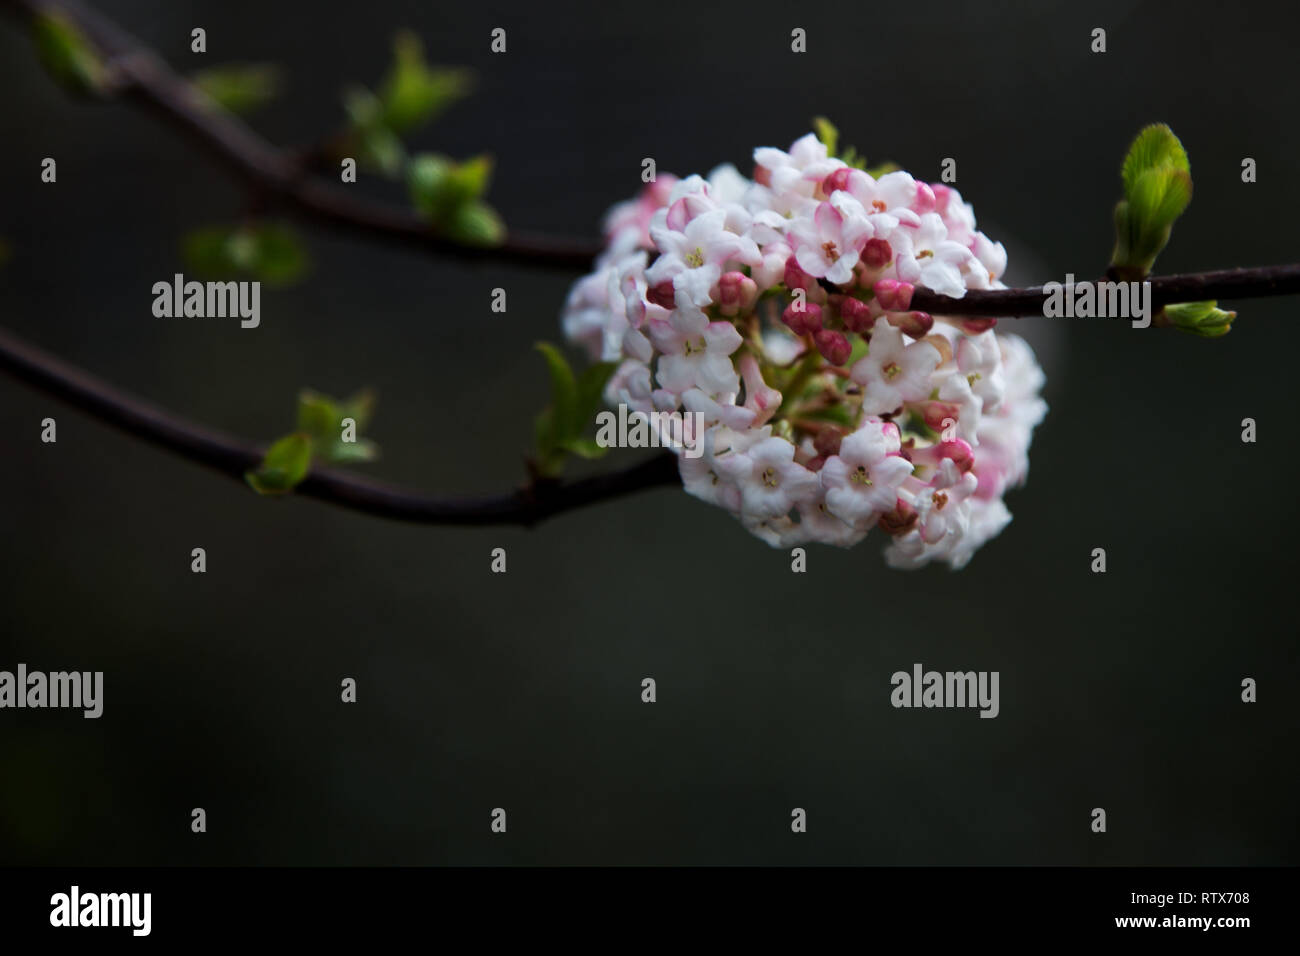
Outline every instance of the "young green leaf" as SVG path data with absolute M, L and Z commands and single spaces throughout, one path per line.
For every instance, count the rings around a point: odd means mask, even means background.
M 577 436 L 579 432 L 577 417 L 578 385 L 572 369 L 564 355 L 553 345 L 547 342 L 538 342 L 535 346 L 542 354 L 547 366 L 551 382 L 552 396 L 552 407 L 557 438 L 561 441 Z
M 1144 128 L 1133 141 L 1123 163 L 1121 173 L 1126 193 L 1130 198 L 1136 181 L 1142 174 L 1155 169 L 1169 169 L 1190 174 L 1190 164 L 1184 148 L 1169 126 L 1162 124 L 1153 124 Z
M 1115 209 L 1116 243 L 1111 262 L 1113 270 L 1123 279 L 1136 280 L 1147 276 L 1170 237 L 1173 224 L 1191 202 L 1192 182 L 1187 154 L 1168 126 L 1160 124 L 1143 128 L 1132 144 L 1120 169 L 1125 195 Z
M 305 478 L 310 468 L 312 449 L 311 437 L 303 433 L 295 433 L 276 441 L 268 450 L 258 468 L 245 473 L 246 482 L 257 492 L 264 495 L 277 495 L 289 492 Z
M 1237 313 L 1219 309 L 1215 300 L 1201 302 L 1176 304 L 1166 306 L 1163 311 L 1167 323 L 1183 331 L 1203 337 L 1220 337 L 1228 332 Z
M 603 395 L 606 385 L 618 366 L 616 362 L 598 362 L 587 367 L 578 378 L 575 404 L 577 417 L 579 424 L 579 432 L 585 431 L 588 424 L 593 423 L 595 414 L 603 403 Z
M 471 74 L 465 70 L 429 67 L 425 62 L 422 43 L 417 35 L 409 31 L 402 31 L 395 37 L 393 65 L 380 89 L 381 117 L 384 125 L 396 133 L 404 133 L 432 120 L 449 106 L 469 93 L 473 84 Z
M 216 279 L 233 279 L 249 277 L 270 285 L 290 284 L 302 276 L 309 265 L 309 258 L 293 230 L 285 225 L 267 223 L 232 227 L 224 226 L 207 227 L 191 232 L 183 242 L 183 254 L 189 270 L 205 278 Z
M 362 87 L 352 87 L 344 93 L 344 107 L 350 122 L 350 150 L 354 151 L 359 164 L 378 171 L 387 177 L 395 178 L 399 176 L 406 161 L 406 150 L 400 138 L 385 121 L 382 103 L 369 91 Z
M 194 85 L 216 104 L 231 113 L 244 114 L 252 111 L 271 101 L 279 92 L 281 85 L 280 71 L 275 66 L 268 64 L 234 64 L 209 69 L 198 72 L 191 78 Z
M 449 236 L 467 244 L 476 245 L 496 245 L 502 241 L 506 232 L 505 225 L 493 208 L 483 202 L 473 201 L 458 207 L 446 225 L 446 231 Z
M 588 460 L 595 460 L 604 456 L 609 451 L 607 447 L 599 445 L 594 438 L 580 437 L 565 441 L 562 446 L 563 450 Z
M 61 14 L 41 12 L 33 19 L 33 32 L 38 54 L 46 67 L 57 82 L 76 92 L 95 94 L 102 92 L 106 79 L 106 72 L 99 54 L 77 26 Z

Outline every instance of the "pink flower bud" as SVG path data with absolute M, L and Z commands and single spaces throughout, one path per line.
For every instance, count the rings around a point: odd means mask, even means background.
M 646 299 L 651 303 L 667 309 L 675 309 L 675 294 L 672 280 L 666 280 L 647 289 Z
M 930 401 L 924 403 L 923 418 L 928 427 L 941 432 L 946 428 L 945 422 L 955 423 L 958 418 L 960 409 L 957 405 L 940 401 Z
M 937 447 L 940 459 L 946 458 L 951 459 L 961 472 L 968 472 L 974 467 L 975 461 L 973 449 L 966 441 L 959 439 L 949 441 L 941 441 Z
M 893 251 L 888 241 L 880 238 L 872 238 L 866 242 L 860 258 L 865 266 L 872 269 L 882 268 L 890 263 L 893 257 Z
M 941 215 L 946 215 L 949 202 L 953 192 L 951 188 L 946 185 L 939 183 L 930 185 L 935 197 L 935 211 Z
M 914 207 L 915 211 L 922 214 L 933 212 L 937 206 L 936 196 L 931 186 L 925 183 L 918 182 Z
M 862 333 L 869 331 L 874 323 L 870 307 L 865 303 L 851 296 L 842 296 L 838 303 L 840 316 L 846 328 L 853 332 Z
M 843 438 L 843 434 L 833 427 L 824 428 L 813 438 L 813 445 L 819 456 L 823 458 L 838 454 Z
M 878 521 L 878 527 L 887 534 L 894 535 L 901 535 L 911 530 L 915 525 L 918 519 L 918 515 L 914 508 L 901 498 L 896 498 L 896 505 L 894 509 L 881 515 Z
M 816 279 L 808 274 L 798 265 L 796 257 L 792 254 L 788 259 L 785 266 L 784 281 L 787 287 L 791 289 L 800 288 L 806 290 L 819 286 Z
M 734 316 L 740 311 L 748 309 L 757 298 L 757 285 L 752 279 L 737 270 L 722 275 L 719 280 L 719 305 L 722 315 L 729 317 Z
M 887 319 L 889 323 L 906 334 L 915 338 L 920 338 L 930 332 L 934 322 L 933 318 L 927 313 L 916 311 L 908 312 L 893 312 L 887 313 Z
M 801 303 L 795 302 L 786 307 L 782 315 L 782 321 L 797 335 L 813 334 L 822 329 L 822 310 L 820 306 L 814 303 L 806 302 Z
M 905 311 L 909 309 L 914 288 L 912 284 L 893 279 L 883 279 L 876 282 L 872 288 L 881 307 L 887 311 Z
M 851 167 L 841 167 L 824 178 L 821 189 L 828 198 L 836 191 L 848 190 Z
M 988 330 L 997 325 L 997 318 L 986 318 L 968 317 L 960 319 L 960 327 L 969 334 L 976 335 Z
M 852 351 L 852 347 L 847 338 L 842 332 L 830 330 L 823 330 L 816 332 L 814 339 L 818 350 L 826 360 L 835 366 L 842 366 L 848 359 Z

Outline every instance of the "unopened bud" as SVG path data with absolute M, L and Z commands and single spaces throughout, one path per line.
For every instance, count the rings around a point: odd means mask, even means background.
M 874 294 L 882 309 L 889 311 L 905 311 L 909 309 L 914 288 L 912 284 L 893 279 L 883 279 L 876 282 L 873 287 Z
M 782 314 L 782 321 L 797 335 L 814 334 L 822 329 L 822 308 L 815 303 L 806 302 L 789 304 Z
M 917 522 L 918 515 L 915 509 L 901 498 L 897 498 L 895 508 L 881 515 L 878 521 L 878 527 L 887 534 L 896 535 L 904 534 L 911 530 Z
M 814 340 L 818 350 L 826 360 L 835 366 L 842 366 L 848 359 L 852 351 L 852 347 L 847 338 L 842 332 L 831 330 L 823 330 L 816 332 Z

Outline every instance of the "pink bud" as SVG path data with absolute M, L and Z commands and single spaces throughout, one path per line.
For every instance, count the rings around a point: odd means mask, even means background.
M 844 296 L 838 301 L 839 313 L 846 328 L 853 332 L 862 333 L 869 331 L 874 323 L 869 305 L 851 296 Z
M 883 279 L 876 282 L 873 287 L 874 293 L 881 307 L 887 311 L 905 311 L 909 309 L 914 288 L 912 284 L 893 279 Z
M 982 318 L 968 317 L 961 319 L 960 324 L 961 328 L 969 334 L 976 335 L 995 327 L 997 323 L 997 318 Z
M 893 312 L 887 313 L 887 318 L 891 325 L 908 335 L 917 338 L 925 336 L 932 328 L 934 320 L 928 313 L 916 311 L 908 312 Z
M 892 260 L 892 249 L 888 241 L 880 238 L 871 238 L 865 245 L 860 258 L 863 264 L 869 268 L 874 269 L 882 268 Z
M 917 212 L 923 214 L 934 211 L 936 207 L 936 197 L 934 191 L 928 184 L 918 182 L 914 207 Z
M 782 321 L 797 335 L 814 334 L 822 328 L 822 310 L 820 306 L 814 303 L 804 302 L 795 302 L 786 307 L 782 315 Z
M 795 256 L 791 255 L 786 262 L 784 276 L 784 282 L 789 289 L 801 288 L 807 290 L 818 286 L 815 278 L 807 274 L 798 264 Z
M 838 454 L 843 438 L 842 433 L 833 427 L 824 428 L 813 438 L 813 445 L 819 456 L 826 457 Z
M 851 167 L 841 167 L 824 178 L 822 185 L 822 190 L 827 197 L 831 196 L 835 191 L 843 191 L 848 189 Z
M 953 423 L 957 420 L 960 410 L 957 405 L 940 401 L 930 401 L 925 403 L 923 417 L 927 426 L 941 432 L 947 427 L 944 422 Z
M 975 462 L 973 449 L 966 441 L 959 439 L 951 441 L 943 441 L 937 446 L 940 458 L 951 459 L 963 473 L 972 470 Z
M 818 350 L 826 360 L 835 366 L 841 366 L 847 361 L 852 351 L 852 347 L 847 338 L 842 332 L 830 330 L 821 330 L 816 333 L 814 339 Z
M 948 205 L 953 192 L 949 186 L 939 183 L 935 183 L 931 187 L 935 197 L 935 211 L 942 215 L 946 215 Z
M 722 275 L 719 280 L 719 305 L 722 315 L 729 317 L 734 316 L 743 309 L 748 309 L 757 297 L 757 286 L 753 280 L 739 271 L 732 271 Z
M 918 519 L 918 515 L 914 508 L 901 498 L 896 498 L 896 505 L 894 509 L 881 515 L 878 521 L 878 527 L 887 534 L 894 535 L 900 535 L 912 530 Z
M 675 309 L 675 294 L 672 280 L 666 280 L 647 289 L 646 297 L 649 302 L 667 309 Z

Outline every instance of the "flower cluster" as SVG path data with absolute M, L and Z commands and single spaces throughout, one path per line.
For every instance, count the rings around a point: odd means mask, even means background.
M 833 157 L 811 133 L 786 150 L 757 148 L 753 181 L 729 166 L 681 180 L 661 175 L 635 199 L 612 208 L 606 223 L 608 243 L 593 272 L 573 287 L 562 316 L 565 333 L 595 359 L 620 363 L 606 388 L 606 401 L 643 413 L 686 411 L 704 422 L 703 455 L 678 457 L 686 491 L 730 511 L 753 533 L 780 548 L 815 541 L 850 547 L 876 526 L 892 538 L 886 557 L 896 567 L 917 567 L 939 558 L 958 568 L 1011 520 L 1002 493 L 1026 478 L 1031 432 L 1045 414 L 1042 373 L 1024 340 L 992 331 L 996 320 L 934 316 L 909 308 L 916 287 L 959 298 L 969 289 L 1002 288 L 1006 251 L 976 230 L 973 210 L 954 189 L 895 171 L 876 177 Z

